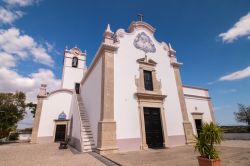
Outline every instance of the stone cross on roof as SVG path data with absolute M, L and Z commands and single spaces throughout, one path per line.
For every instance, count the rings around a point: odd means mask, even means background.
M 139 21 L 143 21 L 143 19 L 144 15 L 139 13 L 139 14 L 136 15 L 139 17 Z

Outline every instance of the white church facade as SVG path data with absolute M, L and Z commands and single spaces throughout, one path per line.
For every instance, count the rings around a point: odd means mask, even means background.
M 215 122 L 210 96 L 207 89 L 188 86 L 184 86 L 181 81 L 180 70 L 181 63 L 177 62 L 176 53 L 170 45 L 164 42 L 158 42 L 154 36 L 155 29 L 147 23 L 142 21 L 131 22 L 127 32 L 123 29 L 118 29 L 115 33 L 111 31 L 109 24 L 103 35 L 103 40 L 90 66 L 86 67 L 86 53 L 77 48 L 66 49 L 64 53 L 64 59 L 61 89 L 48 93 L 46 91 L 46 85 L 41 85 L 40 91 L 38 95 L 37 108 L 33 127 L 31 143 L 40 143 L 62 141 L 66 139 L 70 139 L 70 144 L 81 152 L 96 151 L 102 154 L 120 151 L 128 151 L 151 148 L 160 148 L 177 146 L 192 143 L 200 128 L 202 122 Z

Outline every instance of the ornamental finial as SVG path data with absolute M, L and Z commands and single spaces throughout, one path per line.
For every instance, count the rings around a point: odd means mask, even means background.
M 107 24 L 106 32 L 112 32 L 110 26 L 110 24 Z

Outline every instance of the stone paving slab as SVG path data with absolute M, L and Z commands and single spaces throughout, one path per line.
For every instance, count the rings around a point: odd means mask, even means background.
M 61 150 L 57 150 L 59 145 L 55 143 L 49 144 L 28 144 L 19 143 L 15 144 L 10 144 L 0 145 L 0 166 L 102 166 L 106 165 L 104 164 L 91 155 L 86 153 L 77 154 L 70 151 L 70 149 Z
M 112 160 L 122 165 L 127 166 L 161 166 L 165 165 L 170 166 L 198 166 L 198 162 L 196 158 L 199 154 L 196 152 L 194 152 L 194 146 L 182 146 L 180 147 L 176 147 L 168 149 L 152 150 L 129 152 L 114 154 L 105 155 Z M 218 146 L 218 150 L 220 151 L 220 155 L 222 160 L 222 166 L 250 166 L 250 141 L 243 142 L 231 141 L 230 142 L 224 141 L 222 146 Z
M 78 153 L 75 151 L 69 149 L 63 150 L 58 150 L 58 144 L 54 143 L 52 144 L 30 144 L 19 143 L 15 144 L 10 144 L 0 145 L 0 166 L 81 166 L 93 166 L 116 165 L 111 162 L 105 161 L 101 156 L 94 153 Z M 198 166 L 198 163 L 196 157 L 198 153 L 194 151 L 193 146 L 182 146 L 168 149 L 164 149 L 140 151 L 111 154 L 104 156 L 122 165 L 127 166 L 161 166 L 165 165 L 170 166 Z M 221 146 L 217 146 L 221 154 L 222 164 L 224 166 L 250 166 L 250 141 L 234 141 L 224 141 Z

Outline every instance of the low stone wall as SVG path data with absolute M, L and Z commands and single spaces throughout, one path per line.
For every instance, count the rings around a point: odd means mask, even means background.
M 250 133 L 224 133 L 223 136 L 225 140 L 250 140 Z

